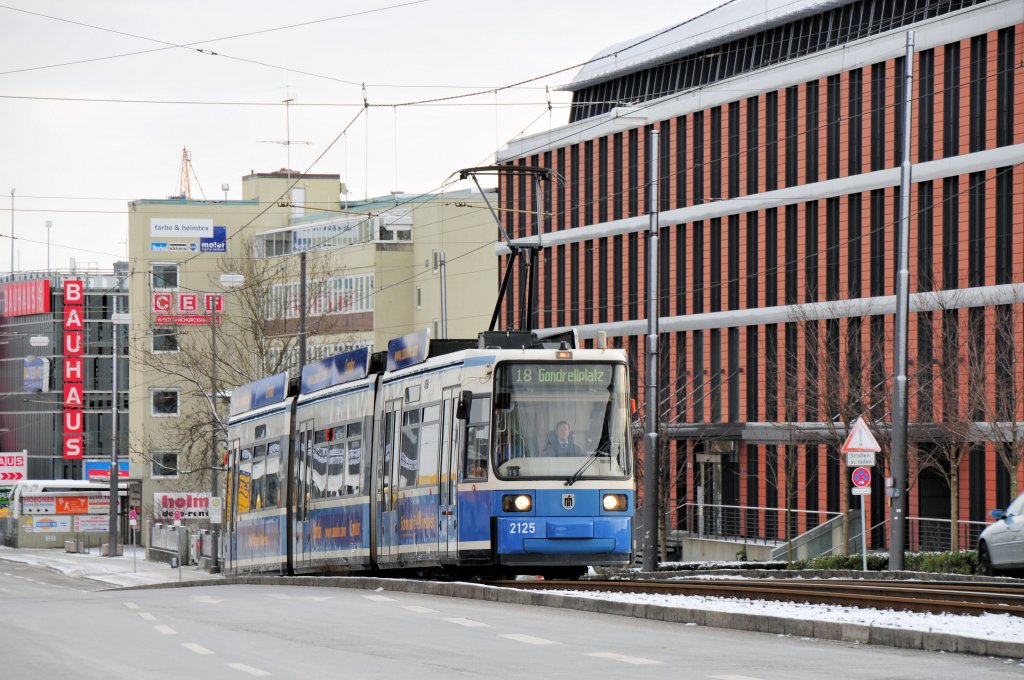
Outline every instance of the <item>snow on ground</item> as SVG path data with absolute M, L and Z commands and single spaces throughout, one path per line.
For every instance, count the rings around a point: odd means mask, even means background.
M 219 577 L 188 566 L 173 570 L 167 563 L 146 561 L 144 549 L 127 546 L 123 555 L 110 558 L 93 553 L 66 553 L 56 549 L 29 550 L 0 547 L 0 560 L 20 563 L 47 568 L 66 575 L 93 580 L 117 586 L 147 585 L 181 580 L 185 581 L 204 580 Z
M 907 612 L 832 605 L 816 605 L 799 603 L 700 596 L 664 595 L 612 592 L 601 593 L 566 590 L 553 590 L 549 592 L 614 601 L 736 613 L 768 615 L 787 618 L 870 625 L 878 627 L 946 633 L 968 637 L 1016 642 L 1024 641 L 1024 618 L 1003 614 L 986 614 L 979 616 Z

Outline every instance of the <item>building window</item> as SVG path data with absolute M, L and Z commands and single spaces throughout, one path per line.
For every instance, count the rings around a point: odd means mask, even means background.
M 152 289 L 176 289 L 178 286 L 178 265 L 175 263 L 154 263 L 152 266 Z
M 155 328 L 153 331 L 152 344 L 152 352 L 176 352 L 180 350 L 177 332 L 176 328 Z
M 178 476 L 178 451 L 156 451 L 152 453 L 152 461 L 151 478 L 166 478 Z
M 162 389 L 158 388 L 151 391 L 151 414 L 154 416 L 175 416 L 179 415 L 179 403 L 180 389 Z

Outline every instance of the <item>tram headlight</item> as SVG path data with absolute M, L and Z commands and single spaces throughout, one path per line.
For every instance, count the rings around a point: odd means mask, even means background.
M 502 510 L 506 512 L 529 512 L 532 508 L 532 498 L 528 495 L 522 493 L 517 495 L 505 495 L 502 499 Z
M 626 494 L 605 494 L 602 499 L 602 505 L 605 511 L 626 511 L 628 502 Z

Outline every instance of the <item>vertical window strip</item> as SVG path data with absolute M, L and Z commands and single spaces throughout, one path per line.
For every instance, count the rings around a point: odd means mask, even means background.
M 1013 144 L 1015 97 L 1014 99 L 1015 77 L 1015 27 L 1012 26 L 999 31 L 998 35 L 997 58 L 996 139 L 997 146 L 1005 146 Z
M 819 175 L 819 105 L 820 87 L 818 79 L 805 84 L 805 90 L 805 181 L 809 183 L 818 181 Z
M 747 101 L 746 124 L 747 135 L 746 146 L 747 161 L 746 176 L 747 182 L 746 193 L 750 195 L 758 193 L 758 183 L 760 175 L 759 164 L 759 155 L 760 151 L 759 136 L 760 123 L 759 114 L 759 97 L 749 97 Z
M 987 103 L 986 99 L 987 85 L 987 34 L 982 34 L 971 39 L 970 74 L 969 103 L 970 108 L 969 119 L 969 149 L 971 153 L 984 150 L 986 146 L 986 121 Z
M 918 108 L 918 155 L 917 162 L 924 162 L 934 160 L 934 123 L 935 53 L 934 49 L 922 51 L 919 55 L 919 73 L 917 85 L 919 92 L 917 104 Z
M 819 264 L 818 225 L 818 201 L 812 201 L 805 204 L 805 294 L 807 303 L 817 301 L 818 297 L 818 268 Z
M 839 75 L 828 76 L 826 88 L 826 179 L 834 179 L 840 177 L 840 160 L 842 153 L 840 138 L 841 128 L 841 79 Z
M 872 64 L 871 83 L 872 92 L 871 111 L 871 171 L 885 169 L 886 107 L 886 62 Z
M 862 98 L 863 92 L 863 69 L 855 69 L 849 72 L 848 86 L 848 129 L 847 138 L 848 160 L 848 174 L 852 176 L 862 172 L 863 124 L 862 118 L 863 108 Z
M 943 111 L 943 157 L 950 157 L 959 154 L 960 117 L 960 47 L 959 43 L 953 43 L 945 46 L 944 62 Z
M 677 170 L 676 183 L 676 202 L 678 208 L 686 207 L 688 194 L 687 189 L 687 170 L 688 166 L 687 153 L 687 116 L 681 116 L 676 119 L 676 166 Z

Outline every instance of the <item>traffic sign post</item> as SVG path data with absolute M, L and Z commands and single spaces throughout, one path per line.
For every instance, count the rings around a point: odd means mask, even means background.
M 867 535 L 867 529 L 865 515 L 865 506 L 864 497 L 871 494 L 871 470 L 867 467 L 856 467 L 851 474 L 851 479 L 853 486 L 852 491 L 854 495 L 860 495 L 861 532 L 862 554 L 862 567 L 863 571 L 867 571 L 866 545 Z

